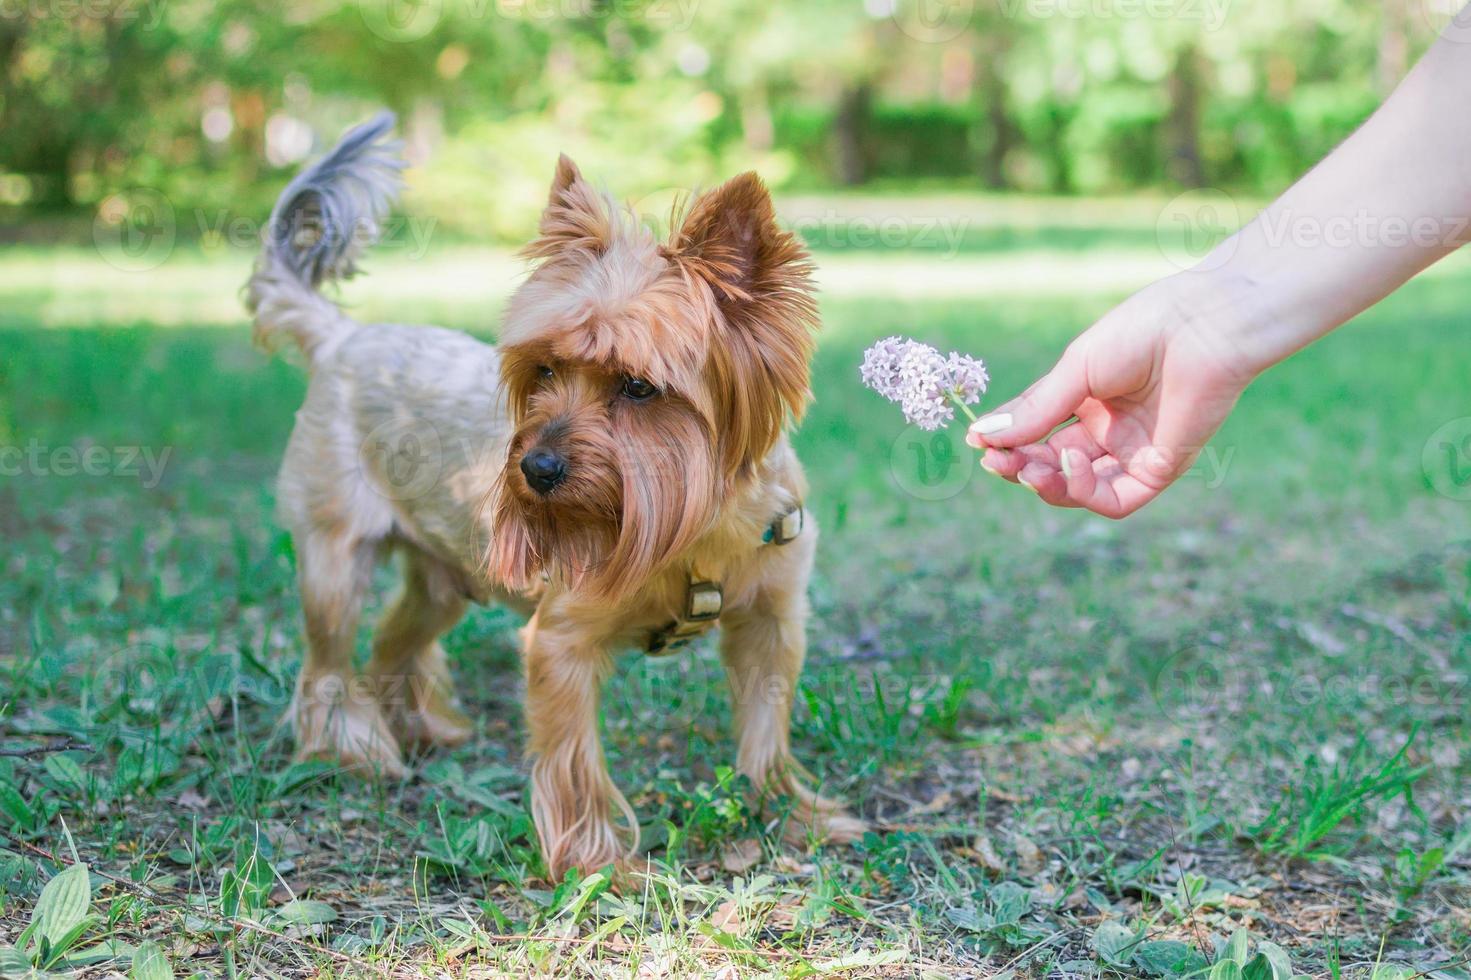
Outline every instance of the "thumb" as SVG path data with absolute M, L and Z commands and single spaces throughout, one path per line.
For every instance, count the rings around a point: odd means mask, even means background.
M 1052 369 L 1019 396 L 973 423 L 968 430 L 967 442 L 977 448 L 1011 448 L 1039 441 L 1058 425 L 1070 418 L 1089 393 L 1084 356 L 1071 345 Z

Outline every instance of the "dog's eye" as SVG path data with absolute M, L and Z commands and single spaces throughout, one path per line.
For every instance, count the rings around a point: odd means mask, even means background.
M 555 376 L 555 372 L 553 368 L 547 365 L 538 365 L 536 369 L 538 377 L 541 381 L 547 381 L 552 380 Z
M 634 377 L 628 377 L 623 382 L 621 390 L 623 395 L 635 401 L 645 401 L 658 393 L 658 389 L 646 380 Z

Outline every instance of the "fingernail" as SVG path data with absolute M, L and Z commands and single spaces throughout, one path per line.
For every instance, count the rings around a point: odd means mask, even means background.
M 1072 467 L 1070 461 L 1070 451 L 1065 449 L 1060 454 L 1060 465 L 1065 478 L 1069 479 L 1073 476 Z
M 1018 474 L 1017 479 L 1019 483 L 1035 493 L 1038 493 L 1037 488 L 1022 475 Z
M 967 431 L 965 438 L 966 445 L 979 450 L 983 450 L 988 448 L 978 435 L 972 431 Z
M 981 435 L 988 435 L 1002 431 L 1011 427 L 1013 423 L 1013 417 L 1011 413 L 1002 412 L 980 418 L 969 427 L 969 432 Z
M 983 457 L 979 464 L 983 470 L 993 475 L 999 475 L 998 471 L 986 462 Z

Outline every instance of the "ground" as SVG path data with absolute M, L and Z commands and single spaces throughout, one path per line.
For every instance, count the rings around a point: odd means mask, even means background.
M 786 213 L 844 216 L 806 222 L 826 287 L 814 406 L 796 439 L 814 487 L 809 507 L 822 528 L 808 661 L 793 731 L 799 757 L 878 829 L 858 846 L 791 851 L 763 832 L 731 778 L 724 682 L 708 646 L 667 660 L 626 656 L 607 694 L 604 724 L 611 769 L 641 815 L 652 873 L 616 894 L 604 878 L 544 882 L 527 813 L 513 613 L 477 608 L 444 642 L 478 734 L 466 747 L 421 761 L 412 779 L 378 786 L 291 762 L 279 720 L 302 650 L 291 545 L 273 518 L 273 476 L 304 386 L 299 369 L 253 350 L 237 298 L 251 255 L 228 242 L 178 243 L 152 268 L 104 249 L 11 249 L 0 262 L 0 554 L 0 945 L 0 975 L 45 960 L 95 975 L 150 972 L 155 941 L 177 976 L 560 975 L 1186 975 L 1230 959 L 1320 976 L 1463 976 L 1471 933 L 1471 638 L 1471 411 L 1465 325 L 1471 266 L 1459 257 L 1254 385 L 1194 473 L 1152 508 L 1122 524 L 1055 509 L 979 470 L 958 435 L 917 436 L 856 378 L 862 348 L 894 332 L 986 357 L 996 404 L 1026 385 L 1091 318 L 1180 259 L 1157 204 L 845 198 L 785 203 Z M 501 250 L 437 243 L 424 255 L 382 251 L 346 293 L 358 316 L 446 323 L 490 337 L 517 265 Z M 24 934 L 43 884 L 78 858 L 90 867 L 90 920 L 73 939 Z

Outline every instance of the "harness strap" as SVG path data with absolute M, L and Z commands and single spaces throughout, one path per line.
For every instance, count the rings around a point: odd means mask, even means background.
M 687 574 L 688 583 L 683 615 L 652 634 L 645 652 L 656 654 L 677 648 L 689 640 L 708 631 L 718 620 L 723 609 L 723 592 L 720 583 L 701 579 L 692 567 Z M 763 531 L 762 544 L 785 545 L 799 536 L 805 525 L 805 511 L 800 502 L 792 509 L 776 517 Z

